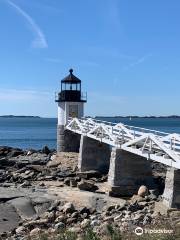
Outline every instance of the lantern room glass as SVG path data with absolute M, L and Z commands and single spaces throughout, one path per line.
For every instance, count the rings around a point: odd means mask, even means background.
M 81 83 L 61 83 L 61 91 L 67 91 L 65 90 L 70 91 L 81 91 Z

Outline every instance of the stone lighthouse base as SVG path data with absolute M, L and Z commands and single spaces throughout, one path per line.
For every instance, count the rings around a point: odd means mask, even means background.
M 58 125 L 57 128 L 57 152 L 79 152 L 80 142 L 80 135 L 72 132 L 68 130 L 66 130 L 64 125 Z

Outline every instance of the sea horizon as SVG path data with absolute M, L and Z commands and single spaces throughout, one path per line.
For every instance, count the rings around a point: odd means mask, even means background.
M 110 116 L 106 115 L 104 115 L 90 116 L 88 115 L 83 117 L 88 118 L 95 118 L 93 119 L 98 118 L 180 118 L 180 115 L 158 115 L 160 116 L 156 115 L 141 115 L 143 116 L 137 115 L 124 115 L 126 116 L 120 115 L 111 115 L 113 116 L 109 115 Z M 56 119 L 59 117 L 55 116 L 35 116 L 31 115 L 33 116 L 23 115 L 0 115 L 0 118 L 39 118 Z

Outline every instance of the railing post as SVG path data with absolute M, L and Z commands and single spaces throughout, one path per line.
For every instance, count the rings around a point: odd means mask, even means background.
M 170 148 L 172 151 L 173 146 L 173 142 L 171 137 L 170 144 Z
M 150 140 L 150 153 L 152 150 L 152 140 Z

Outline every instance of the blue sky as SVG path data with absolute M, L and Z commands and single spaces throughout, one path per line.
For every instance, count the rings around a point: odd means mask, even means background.
M 38 115 L 48 117 L 55 117 L 57 113 L 57 107 L 54 101 L 54 92 L 60 90 L 60 80 L 68 74 L 68 70 L 72 67 L 75 73 L 83 82 L 83 89 L 88 92 L 88 103 L 85 108 L 86 115 L 162 115 L 180 114 L 179 104 L 180 100 L 180 13 L 180 0 L 153 0 L 149 1 L 139 0 L 38 0 L 0 0 L 0 115 L 6 114 L 27 115 Z

